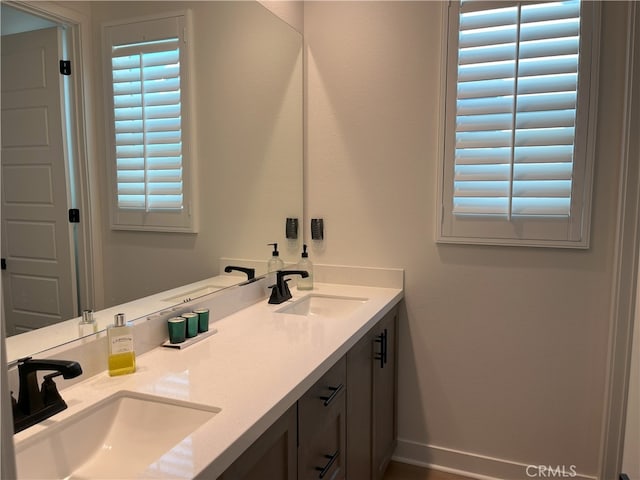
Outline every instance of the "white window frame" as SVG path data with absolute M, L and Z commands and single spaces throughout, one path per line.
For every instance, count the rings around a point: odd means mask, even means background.
M 192 102 L 191 46 L 189 40 L 189 33 L 191 29 L 191 14 L 189 10 L 182 10 L 110 22 L 102 24 L 103 62 L 105 91 L 106 135 L 107 157 L 109 180 L 109 204 L 111 228 L 115 230 L 127 230 L 196 233 L 198 229 L 195 181 L 196 173 L 192 120 L 194 116 Z M 116 161 L 116 151 L 112 63 L 112 47 L 116 44 L 132 44 L 172 37 L 179 38 L 181 126 L 182 205 L 181 209 L 139 208 L 125 208 L 118 205 L 118 171 Z
M 453 213 L 456 125 L 457 77 L 459 22 L 460 2 L 449 2 L 448 8 L 444 9 L 445 39 L 443 43 L 443 56 L 444 64 L 441 81 L 445 91 L 440 107 L 444 124 L 440 137 L 440 153 L 439 157 L 436 242 L 448 243 L 578 248 L 588 248 L 591 211 L 591 198 L 595 143 L 599 41 L 600 7 L 599 2 L 585 2 L 581 6 L 580 45 L 580 57 L 578 82 L 578 102 L 576 120 L 570 213 L 568 217 L 470 214 L 462 215 Z M 474 2 L 490 8 L 502 8 L 509 5 L 538 3 L 542 2 L 494 1 Z

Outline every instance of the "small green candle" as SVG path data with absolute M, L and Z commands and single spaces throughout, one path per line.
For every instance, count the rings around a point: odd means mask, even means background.
M 198 315 L 198 328 L 199 334 L 208 331 L 209 327 L 209 308 L 194 309 L 194 313 Z
M 168 320 L 169 339 L 171 343 L 175 344 L 184 342 L 186 338 L 186 319 L 182 317 L 173 317 Z
M 195 313 L 186 313 L 182 315 L 186 320 L 186 337 L 191 338 L 197 336 L 198 332 L 198 315 Z

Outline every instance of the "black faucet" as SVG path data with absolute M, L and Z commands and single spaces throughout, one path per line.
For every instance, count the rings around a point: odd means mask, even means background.
M 288 280 L 283 279 L 287 275 L 301 275 L 302 279 L 308 277 L 308 272 L 303 270 L 279 270 L 276 274 L 276 284 L 269 287 L 272 291 L 268 304 L 280 304 L 293 297 L 292 296 L 287 284 Z
M 255 279 L 255 270 L 256 269 L 252 268 L 233 266 L 230 265 L 225 267 L 224 272 L 229 273 L 235 270 L 235 271 L 239 271 L 245 273 L 247 276 L 247 280 L 249 281 Z
M 47 359 L 38 361 L 28 357 L 18 360 L 19 390 L 17 403 L 12 395 L 11 397 L 13 410 L 14 428 L 14 433 L 21 431 L 67 408 L 66 404 L 58 392 L 53 378 L 60 375 L 65 379 L 74 378 L 82 374 L 82 369 L 79 363 L 74 361 L 54 360 Z M 42 385 L 42 390 L 38 387 L 37 371 L 53 371 L 56 372 L 45 376 Z

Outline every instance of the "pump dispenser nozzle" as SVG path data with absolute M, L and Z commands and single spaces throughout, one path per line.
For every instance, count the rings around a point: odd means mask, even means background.
M 303 243 L 303 251 L 301 255 L 301 259 L 298 265 L 299 269 L 307 272 L 309 275 L 298 280 L 297 286 L 298 290 L 309 290 L 313 289 L 313 267 L 312 262 L 308 259 L 309 255 L 307 251 L 307 245 Z

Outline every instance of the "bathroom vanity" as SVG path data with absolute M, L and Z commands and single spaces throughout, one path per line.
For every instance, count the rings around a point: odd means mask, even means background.
M 398 309 L 396 305 L 339 360 L 322 377 L 225 471 L 219 480 L 276 479 L 348 478 L 359 479 L 382 479 L 396 444 L 396 359 L 397 353 L 396 334 Z
M 69 408 L 44 422 L 15 435 L 18 478 L 55 478 L 84 474 L 99 464 L 115 465 L 113 474 L 129 478 L 203 478 L 242 479 L 267 478 L 380 478 L 393 450 L 395 439 L 396 334 L 399 303 L 403 297 L 401 269 L 392 273 L 396 282 L 368 282 L 371 286 L 322 283 L 322 270 L 312 292 L 292 292 L 294 298 L 280 305 L 267 304 L 268 279 L 224 291 L 227 296 L 252 291 L 262 293 L 260 300 L 211 323 L 218 333 L 182 350 L 156 347 L 137 357 L 137 373 L 113 378 L 103 371 L 61 391 Z M 54 439 L 64 438 L 73 429 L 84 429 L 101 444 L 113 444 L 112 450 L 67 450 Z M 162 432 L 174 431 L 176 427 L 159 425 L 193 414 L 194 425 L 180 425 L 185 433 L 168 440 Z M 201 306 L 222 309 L 218 293 L 186 308 Z M 150 318 L 135 323 L 139 334 L 163 319 Z M 40 451 L 56 452 L 38 462 L 29 461 Z

